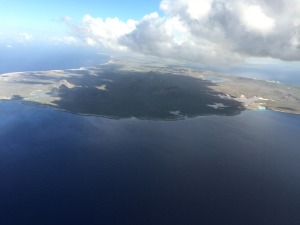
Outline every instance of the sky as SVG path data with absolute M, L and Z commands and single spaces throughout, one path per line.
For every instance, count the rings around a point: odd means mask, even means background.
M 142 18 L 145 14 L 145 12 L 158 10 L 157 9 L 159 5 L 159 0 L 151 0 L 146 2 L 133 0 L 123 0 L 125 1 L 113 0 L 106 1 L 100 0 L 53 0 L 49 1 L 41 0 L 0 0 L 0 33 L 18 34 L 19 32 L 34 34 L 38 36 L 58 34 L 57 32 L 62 35 L 66 32 L 65 28 L 61 23 L 61 19 L 64 17 L 70 17 L 74 20 L 79 22 L 87 14 L 92 16 L 105 18 L 110 17 L 117 17 L 122 20 L 135 19 L 137 20 Z
M 300 0 L 294 0 L 154 0 L 143 1 L 137 0 L 125 0 L 121 1 L 113 0 L 106 1 L 96 0 L 54 0 L 50 1 L 38 0 L 0 0 L 0 45 L 10 48 L 17 44 L 36 43 L 50 44 L 57 43 L 68 45 L 84 45 L 96 48 L 100 50 L 108 50 L 116 52 L 141 54 L 181 60 L 208 65 L 225 66 L 244 62 L 252 58 L 264 60 L 274 59 L 289 62 L 299 63 L 300 59 Z

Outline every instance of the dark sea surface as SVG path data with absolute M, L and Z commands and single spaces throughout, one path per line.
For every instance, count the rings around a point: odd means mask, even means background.
M 0 225 L 71 224 L 158 224 L 187 225 L 193 224 L 248 225 L 300 225 L 300 116 L 268 111 L 247 111 L 237 116 L 206 116 L 174 121 L 154 121 L 131 118 L 118 120 L 77 115 L 47 108 L 29 106 L 14 101 L 0 102 Z

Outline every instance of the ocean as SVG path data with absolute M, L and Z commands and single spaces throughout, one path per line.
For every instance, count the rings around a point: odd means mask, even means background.
M 299 145 L 300 121 L 299 116 L 270 111 L 247 111 L 237 116 L 207 116 L 175 121 L 155 121 L 130 118 L 117 120 L 98 117 L 77 115 L 48 108 L 29 106 L 14 101 L 0 103 L 0 224 L 151 224 L 300 224 L 300 156 Z
M 98 49 L 93 48 L 66 46 L 56 45 L 50 46 L 46 46 L 39 44 L 41 45 L 22 45 L 16 46 L 9 48 L 0 46 L 0 74 L 13 72 L 36 71 L 55 70 L 74 69 L 72 68 L 89 67 L 106 62 L 111 58 L 105 54 L 99 54 Z

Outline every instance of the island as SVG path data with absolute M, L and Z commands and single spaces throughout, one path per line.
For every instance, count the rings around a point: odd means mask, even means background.
M 0 75 L 0 100 L 20 101 L 27 104 L 51 107 L 69 112 L 87 115 L 93 115 L 114 118 L 127 118 L 134 117 L 142 119 L 160 119 L 169 120 L 206 115 L 221 115 L 232 116 L 240 114 L 243 110 L 263 110 L 267 109 L 289 113 L 300 114 L 300 87 L 285 84 L 277 82 L 246 78 L 193 69 L 178 65 L 169 65 L 145 63 L 122 60 L 115 60 L 94 67 L 62 70 L 15 72 Z

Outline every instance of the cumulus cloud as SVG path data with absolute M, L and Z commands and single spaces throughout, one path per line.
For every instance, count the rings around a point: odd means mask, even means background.
M 31 34 L 27 33 L 21 33 L 20 35 L 19 33 L 19 38 L 18 38 L 20 42 L 25 42 L 29 41 L 33 39 L 33 36 Z
M 275 27 L 275 21 L 274 19 L 267 16 L 259 5 L 241 5 L 240 15 L 241 19 L 241 22 L 249 29 L 255 31 L 260 32 L 264 34 L 271 32 Z
M 118 39 L 124 35 L 134 30 L 137 22 L 133 20 L 128 20 L 126 23 L 117 18 L 108 18 L 104 19 L 100 18 L 94 18 L 89 15 L 85 15 L 81 23 L 77 25 L 72 24 L 72 29 L 75 35 L 83 39 L 86 44 L 93 46 L 100 45 L 98 46 L 120 50 L 127 48 L 119 44 Z
M 178 19 L 174 19 L 174 17 L 167 19 L 159 17 L 157 13 L 152 13 L 152 14 L 145 16 L 138 24 L 133 31 L 123 36 L 119 39 L 119 43 L 134 51 L 143 53 L 144 54 L 150 54 L 162 57 L 179 59 L 199 62 L 207 64 L 212 64 L 216 63 L 223 64 L 228 64 L 240 59 L 239 55 L 231 52 L 221 46 L 217 43 L 212 42 L 205 38 L 194 36 L 186 26 Z
M 192 19 L 199 20 L 204 18 L 208 15 L 212 8 L 212 0 L 200 0 L 202 1 L 196 0 L 163 0 L 160 5 L 160 8 L 168 14 L 168 15 L 175 16 L 179 14 L 181 15 L 190 17 Z
M 270 57 L 285 60 L 300 60 L 300 5 L 298 0 L 200 0 L 162 0 L 160 6 L 164 16 L 154 13 L 146 14 L 140 21 L 130 20 L 124 22 L 117 18 L 96 18 L 86 15 L 80 24 L 71 24 L 74 35 L 82 40 L 87 44 L 117 50 L 129 50 L 140 53 L 154 55 L 162 57 L 180 59 L 208 64 L 225 64 L 232 63 L 242 60 L 246 57 Z
M 71 45 L 77 43 L 78 41 L 75 37 L 71 36 L 64 36 L 62 37 L 52 37 L 46 38 L 46 41 L 56 44 L 64 44 Z

